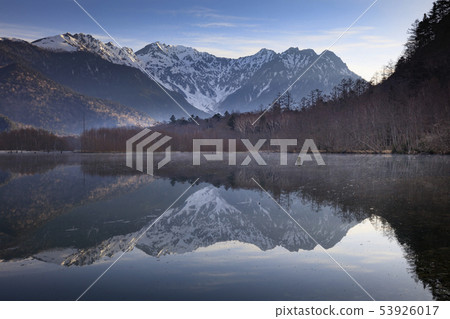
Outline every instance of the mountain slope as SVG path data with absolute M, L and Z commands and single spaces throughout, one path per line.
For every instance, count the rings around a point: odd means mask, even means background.
M 319 89 L 326 94 L 330 92 L 342 79 L 347 78 L 357 79 L 359 77 L 348 69 L 344 62 L 332 52 L 326 52 L 302 77 L 302 75 L 319 56 L 312 50 L 300 50 L 297 48 L 291 48 L 280 54 L 275 56 L 252 76 L 241 88 L 226 98 L 223 102 L 219 104 L 218 108 L 223 111 L 227 109 L 238 110 L 240 105 L 245 105 L 245 111 L 250 110 L 255 110 L 261 105 L 265 106 L 273 101 L 278 93 L 282 93 L 289 87 L 300 77 L 290 90 L 293 99 L 298 101 L 302 98 L 307 96 L 312 90 Z
M 296 48 L 291 48 L 279 54 L 264 48 L 254 55 L 236 59 L 220 58 L 188 47 L 167 45 L 155 42 L 136 52 L 137 59 L 143 62 L 146 69 L 152 74 L 167 88 L 182 93 L 191 104 L 207 112 L 223 112 L 227 110 L 245 111 L 254 110 L 261 104 L 266 105 L 274 99 L 278 92 L 284 92 L 319 56 L 312 50 L 300 50 Z M 307 95 L 312 89 L 320 89 L 326 94 L 344 78 L 358 78 L 333 52 L 327 52 L 296 84 L 291 90 L 292 96 L 298 100 Z
M 137 58 L 144 63 L 146 69 L 158 79 L 165 87 L 182 93 L 190 103 L 198 108 L 208 112 L 212 112 L 217 111 L 217 105 L 221 102 L 228 96 L 240 88 L 245 82 L 249 80 L 253 73 L 261 68 L 262 65 L 269 61 L 275 52 L 267 50 L 263 50 L 251 57 L 247 57 L 234 60 L 225 58 L 219 58 L 207 53 L 198 51 L 188 47 L 167 45 L 155 42 L 136 52 Z
M 107 61 L 98 54 L 86 50 L 74 51 L 72 47 L 67 51 L 42 49 L 26 42 L 14 41 L 3 39 L 0 43 L 0 66 L 17 62 L 30 67 L 42 73 L 47 77 L 79 93 L 103 99 L 115 101 L 141 111 L 158 120 L 167 119 L 173 114 L 179 117 L 188 115 L 160 89 L 158 85 L 139 69 Z M 191 114 L 202 116 L 206 115 L 187 103 L 181 95 L 174 92 L 169 93 Z
M 83 126 L 83 117 L 87 128 L 107 126 L 119 126 L 130 125 L 147 126 L 154 122 L 151 118 L 118 103 L 93 98 L 81 95 L 47 78 L 33 69 L 14 63 L 0 68 L 0 113 L 17 122 L 66 134 L 81 133 Z
M 94 53 L 106 60 L 113 63 L 136 67 L 137 62 L 131 49 L 127 48 L 121 49 L 110 42 L 106 43 L 106 44 L 101 41 L 96 39 L 90 35 L 86 35 L 81 33 L 75 34 L 66 33 L 63 34 L 40 39 L 32 42 L 32 44 L 41 48 L 55 52 L 72 52 L 81 51 Z

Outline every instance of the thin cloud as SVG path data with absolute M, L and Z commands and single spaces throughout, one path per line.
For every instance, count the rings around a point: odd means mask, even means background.
M 202 28 L 212 28 L 216 27 L 235 28 L 239 27 L 242 28 L 254 28 L 258 26 L 259 25 L 253 24 L 243 24 L 239 23 L 223 22 L 209 22 L 211 23 L 206 23 L 196 24 L 192 25 L 194 26 Z
M 216 22 L 212 23 L 196 24 L 193 25 L 195 26 L 208 28 L 211 27 L 237 27 L 238 25 L 233 23 L 223 22 Z
M 60 30 L 53 29 L 47 28 L 38 28 L 40 27 L 21 25 L 4 23 L 0 23 L 0 28 L 1 32 L 0 37 L 4 37 L 17 38 L 30 42 L 41 38 L 59 34 L 61 33 Z
M 219 20 L 241 20 L 245 21 L 252 20 L 258 20 L 258 18 L 241 16 L 229 15 L 220 14 L 217 10 L 204 7 L 193 7 L 195 8 L 185 9 L 163 10 L 155 10 L 160 14 L 181 15 L 188 15 L 197 17 L 202 18 L 207 18 Z
M 328 30 L 323 31 L 323 32 L 331 35 L 338 36 L 342 34 L 345 30 L 346 32 L 344 33 L 347 35 L 353 35 L 360 34 L 365 32 L 374 30 L 375 28 L 371 26 L 354 26 L 354 27 L 347 31 L 346 30 L 346 28 L 336 28 Z
M 255 16 L 249 17 L 250 16 L 227 15 L 221 13 L 217 10 L 205 7 L 193 7 L 195 8 L 186 9 L 164 10 L 156 10 L 160 14 L 166 14 L 174 16 L 178 15 L 182 15 L 200 18 L 203 20 L 209 20 L 205 24 L 211 23 L 212 24 L 230 23 L 232 25 L 253 27 L 259 25 L 247 24 L 237 24 L 237 22 L 242 21 L 253 21 L 257 22 L 264 21 L 265 23 L 277 21 L 276 19 L 270 18 L 260 18 Z
M 193 9 L 185 10 L 184 12 L 198 17 L 215 19 L 222 20 L 252 20 L 255 18 L 246 17 L 242 16 L 226 15 L 221 14 L 216 10 L 204 7 L 198 7 Z

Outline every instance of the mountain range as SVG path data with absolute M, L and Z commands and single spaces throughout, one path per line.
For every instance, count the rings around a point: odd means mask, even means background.
M 57 97 L 47 98 L 45 107 L 53 111 L 41 111 L 35 101 L 56 92 L 55 87 L 62 86 L 73 94 L 78 94 L 92 105 L 114 104 L 110 110 L 100 112 L 104 118 L 100 121 L 98 116 L 89 116 L 89 128 L 104 125 L 151 125 L 156 120 L 168 120 L 172 114 L 179 118 L 191 115 L 206 117 L 216 113 L 250 111 L 269 104 L 282 92 L 310 67 L 319 55 L 310 49 L 302 50 L 291 48 L 280 54 L 265 48 L 253 55 L 236 59 L 218 57 L 192 48 L 179 45 L 168 45 L 158 42 L 150 44 L 134 53 L 130 48 L 121 48 L 110 42 L 104 43 L 90 35 L 68 33 L 37 40 L 31 43 L 22 40 L 1 38 L 0 45 L 0 75 L 2 82 L 0 113 L 15 122 L 52 129 L 58 132 L 79 133 L 81 127 L 79 114 L 88 112 L 89 108 L 81 103 L 76 116 L 67 119 L 66 123 L 51 127 L 57 118 L 63 122 L 68 111 L 57 106 L 69 104 L 67 94 Z M 344 78 L 359 78 L 355 73 L 351 72 L 343 61 L 328 50 L 291 89 L 292 97 L 299 100 L 315 88 L 327 93 Z M 36 82 L 30 83 L 14 84 L 14 90 L 10 90 L 13 80 L 5 67 L 13 64 L 27 78 L 26 73 L 39 74 L 40 79 L 52 84 L 53 90 Z M 46 113 L 47 118 L 40 120 L 32 114 Z M 122 113 L 122 120 L 117 120 L 117 113 Z M 123 114 L 119 109 L 127 110 Z
M 312 49 L 300 50 L 296 48 L 290 48 L 284 52 L 278 54 L 271 50 L 263 49 L 253 55 L 236 59 L 222 58 L 187 47 L 167 45 L 157 42 L 151 44 L 136 52 L 137 59 L 143 62 L 146 70 L 154 75 L 156 79 L 167 88 L 183 94 L 189 103 L 202 110 L 209 113 L 232 111 L 251 111 L 256 109 L 261 105 L 266 106 L 274 100 L 277 94 L 285 91 L 319 56 Z M 291 89 L 293 98 L 299 100 L 315 89 L 319 89 L 328 94 L 343 78 L 358 78 L 333 52 L 327 52 L 311 68 Z

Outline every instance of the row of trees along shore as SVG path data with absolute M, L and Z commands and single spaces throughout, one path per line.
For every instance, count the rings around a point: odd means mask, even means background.
M 293 147 L 290 151 L 298 151 L 305 139 L 312 138 L 320 150 L 328 152 L 354 152 L 435 153 L 450 154 L 450 80 L 448 72 L 450 68 L 450 0 L 437 0 L 432 9 L 421 21 L 417 20 L 409 31 L 410 35 L 406 44 L 404 53 L 395 64 L 390 62 L 383 70 L 381 78 L 377 76 L 371 83 L 361 80 L 344 79 L 328 95 L 316 89 L 299 101 L 294 100 L 290 92 L 277 96 L 272 104 L 254 112 L 216 114 L 208 119 L 171 117 L 170 121 L 156 125 L 152 129 L 172 137 L 172 151 L 192 151 L 192 140 L 202 138 L 237 139 L 237 151 L 247 150 L 239 139 L 250 139 L 253 143 L 260 139 L 286 138 L 299 140 L 298 147 Z M 81 134 L 79 146 L 83 152 L 125 152 L 125 141 L 143 128 L 100 128 L 87 130 Z M 40 130 L 20 130 L 2 133 L 0 140 L 0 149 L 63 149 L 74 147 L 75 143 L 64 144 L 64 139 Z M 264 144 L 263 149 L 270 150 L 269 142 Z M 224 143 L 225 151 L 228 143 Z
M 28 128 L 22 128 L 0 133 L 0 150 L 11 150 L 19 151 L 17 150 L 30 151 L 44 151 L 48 152 L 53 151 L 59 151 L 74 150 L 77 144 L 77 139 L 74 137 L 61 137 L 42 129 Z
M 194 118 L 200 125 L 196 125 L 192 119 L 176 119 L 172 117 L 170 123 L 158 125 L 155 129 L 173 137 L 172 147 L 178 150 L 189 151 L 192 147 L 192 138 L 247 138 L 251 140 L 277 138 L 297 138 L 301 147 L 303 139 L 313 138 L 320 150 L 331 152 L 356 152 L 360 151 L 375 152 L 414 153 L 450 153 L 450 80 L 448 70 L 450 70 L 450 0 L 437 0 L 429 13 L 424 15 L 421 21 L 417 20 L 409 31 L 410 35 L 406 44 L 404 53 L 396 64 L 390 63 L 384 68 L 381 76 L 369 83 L 363 80 L 345 79 L 327 95 L 318 90 L 313 90 L 307 97 L 295 102 L 289 92 L 276 98 L 267 112 L 261 111 L 257 112 L 216 114 L 211 118 L 203 120 Z M 245 150 L 244 146 L 238 142 L 238 150 Z M 269 150 L 270 145 L 266 143 L 264 147 Z

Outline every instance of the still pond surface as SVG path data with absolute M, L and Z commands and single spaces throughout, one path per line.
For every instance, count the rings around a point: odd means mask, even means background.
M 100 274 L 124 252 L 123 256 L 80 300 L 370 300 L 369 293 L 375 300 L 448 300 L 450 296 L 450 204 L 450 174 L 448 157 L 439 156 L 327 155 L 323 155 L 327 165 L 278 166 L 276 155 L 265 154 L 268 166 L 227 166 L 223 163 L 192 166 L 189 154 L 179 154 L 153 177 L 126 167 L 124 155 L 62 154 L 55 155 L 1 154 L 0 159 L 0 300 L 76 300 Z M 293 154 L 288 163 L 296 162 Z M 144 231 L 157 219 L 148 232 Z M 170 206 L 187 189 L 186 193 Z M 198 178 L 197 184 L 188 188 Z

